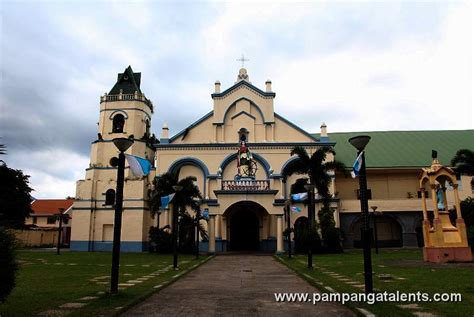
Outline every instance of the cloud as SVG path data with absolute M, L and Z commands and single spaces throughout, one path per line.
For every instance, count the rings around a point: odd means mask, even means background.
M 142 74 L 142 90 L 156 106 L 151 128 L 159 137 L 163 122 L 169 123 L 171 134 L 177 133 L 212 109 L 213 82 L 220 79 L 223 89 L 233 85 L 240 65 L 236 60 L 243 52 L 250 60 L 246 64 L 252 83 L 263 90 L 265 79 L 271 79 L 276 93 L 275 111 L 309 131 L 318 132 L 321 121 L 327 123 L 329 131 L 346 131 L 420 129 L 461 129 L 474 128 L 472 105 L 472 8 L 471 2 L 413 2 L 409 1 L 353 2 L 318 1 L 293 3 L 268 1 L 245 4 L 234 2 L 181 2 L 151 1 L 129 2 L 23 2 L 4 2 L 2 11 L 0 79 L 0 136 L 8 148 L 7 162 L 11 167 L 24 169 L 30 175 L 38 197 L 61 197 L 74 194 L 75 180 L 83 178 L 89 159 L 90 144 L 96 137 L 99 114 L 99 96 L 111 89 L 119 72 L 129 65 Z M 27 20 L 24 12 L 30 12 Z

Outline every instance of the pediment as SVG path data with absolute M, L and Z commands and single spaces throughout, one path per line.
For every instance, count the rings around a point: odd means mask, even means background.
M 225 98 L 227 95 L 231 94 L 240 88 L 247 88 L 252 91 L 256 93 L 262 97 L 271 97 L 273 98 L 277 95 L 273 92 L 266 92 L 246 81 L 243 80 L 236 83 L 235 84 L 224 91 L 219 93 L 215 93 L 211 94 L 212 99 L 219 98 Z

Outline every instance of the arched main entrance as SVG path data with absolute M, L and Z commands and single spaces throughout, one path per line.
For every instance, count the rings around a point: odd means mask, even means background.
M 228 217 L 229 247 L 231 251 L 256 251 L 260 250 L 260 241 L 262 237 L 260 235 L 260 229 L 262 222 L 262 217 L 266 210 L 260 205 L 254 202 L 246 201 L 242 201 L 234 204 L 227 209 L 225 213 Z

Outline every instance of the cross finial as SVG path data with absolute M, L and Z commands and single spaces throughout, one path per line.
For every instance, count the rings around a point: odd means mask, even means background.
M 249 61 L 249 59 L 246 59 L 244 56 L 244 54 L 242 54 L 241 58 L 240 58 L 236 60 L 242 62 L 242 68 L 244 68 L 244 63 L 245 61 Z

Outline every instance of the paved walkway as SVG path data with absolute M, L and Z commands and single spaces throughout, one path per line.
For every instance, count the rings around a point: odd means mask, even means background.
M 342 305 L 335 303 L 319 303 L 315 305 L 311 303 L 277 303 L 274 298 L 274 292 L 300 292 L 309 293 L 320 292 L 272 257 L 255 255 L 226 255 L 215 257 L 205 264 L 126 312 L 121 316 L 326 316 L 356 316 L 353 312 Z

